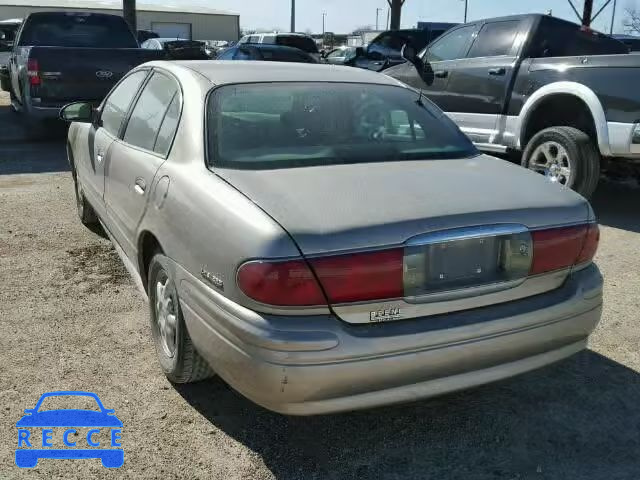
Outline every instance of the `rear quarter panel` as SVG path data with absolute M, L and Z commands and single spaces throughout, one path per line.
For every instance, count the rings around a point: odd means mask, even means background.
M 152 233 L 158 240 L 164 253 L 193 277 L 203 281 L 201 273 L 204 269 L 220 278 L 224 285 L 216 290 L 232 300 L 242 303 L 247 299 L 236 289 L 235 277 L 238 266 L 248 259 L 299 256 L 300 252 L 283 228 L 261 209 L 225 181 L 209 170 L 205 164 L 204 133 L 204 97 L 211 84 L 195 76 L 180 76 L 185 99 L 180 123 L 171 153 L 156 175 L 146 212 L 138 229 L 138 257 L 141 257 L 140 240 L 146 232 Z
M 524 61 L 514 87 L 508 110 L 508 115 L 518 115 L 527 99 L 538 89 L 555 82 L 566 81 L 574 82 L 584 85 L 593 91 L 601 102 L 607 122 L 633 123 L 640 118 L 640 93 L 637 87 L 637 80 L 640 73 L 640 56 L 625 54 L 627 55 L 608 55 L 573 57 L 542 58 Z

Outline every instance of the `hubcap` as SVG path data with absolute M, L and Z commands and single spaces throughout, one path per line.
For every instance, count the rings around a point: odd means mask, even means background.
M 529 162 L 529 169 L 544 175 L 549 181 L 566 185 L 570 183 L 572 175 L 571 161 L 565 148 L 557 142 L 549 141 L 538 146 L 534 151 Z
M 176 340 L 177 308 L 177 301 L 175 297 L 175 289 L 173 288 L 170 280 L 163 271 L 156 284 L 155 313 L 159 336 L 162 347 L 165 353 L 169 357 L 173 357 L 175 353 L 177 338 Z

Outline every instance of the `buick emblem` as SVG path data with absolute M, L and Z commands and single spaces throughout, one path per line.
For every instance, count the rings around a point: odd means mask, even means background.
M 112 77 L 113 76 L 113 72 L 112 71 L 104 70 L 98 70 L 100 71 L 96 71 L 96 77 L 100 79 L 108 79 Z

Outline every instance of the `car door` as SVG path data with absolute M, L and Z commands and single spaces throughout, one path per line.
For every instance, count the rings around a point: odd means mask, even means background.
M 450 75 L 456 66 L 457 61 L 465 56 L 469 46 L 477 29 L 476 25 L 471 24 L 452 29 L 438 39 L 422 53 L 421 57 L 425 63 L 425 70 L 421 73 L 412 65 L 408 62 L 400 66 L 395 67 L 389 74 L 415 88 L 422 90 L 424 94 L 447 113 L 457 101 L 447 94 L 447 87 L 450 79 Z
M 112 90 L 105 99 L 100 107 L 97 121 L 89 126 L 87 149 L 84 150 L 87 157 L 76 161 L 76 168 L 86 196 L 101 218 L 105 218 L 104 202 L 105 166 L 107 165 L 111 146 L 118 136 L 132 102 L 149 73 L 149 70 L 139 70 L 124 77 Z
M 134 104 L 120 140 L 114 142 L 109 160 L 105 186 L 105 199 L 108 216 L 113 227 L 112 234 L 129 257 L 133 259 L 136 248 L 137 228 L 145 212 L 149 198 L 153 190 L 155 174 L 167 157 L 177 126 L 182 104 L 182 93 L 177 81 L 171 74 L 155 69 Z
M 450 78 L 447 89 L 447 96 L 449 100 L 446 111 L 475 143 L 493 143 L 499 130 L 500 119 L 506 107 L 508 94 L 518 59 L 518 52 L 526 32 L 524 22 L 518 18 L 482 24 L 464 60 L 460 60 L 450 73 Z

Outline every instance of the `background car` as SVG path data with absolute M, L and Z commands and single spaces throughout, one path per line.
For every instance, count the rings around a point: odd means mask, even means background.
M 268 61 L 287 62 L 310 63 L 318 63 L 318 60 L 313 56 L 297 48 L 266 44 L 248 44 L 239 44 L 222 52 L 217 56 L 216 60 L 249 60 Z
M 394 66 L 405 63 L 405 60 L 401 54 L 402 47 L 407 43 L 412 43 L 417 50 L 421 50 L 433 40 L 433 35 L 429 30 L 423 29 L 405 29 L 403 30 L 392 30 L 383 32 L 376 37 L 365 47 L 357 52 L 358 54 L 352 62 L 353 66 L 367 69 L 375 71 L 381 71 Z
M 353 59 L 357 56 L 359 48 L 361 51 L 361 47 L 342 46 L 329 51 L 323 55 L 323 62 L 326 63 L 338 65 L 349 65 Z
M 433 104 L 390 77 L 361 69 L 339 66 L 207 61 L 203 62 L 155 62 L 136 68 L 118 84 L 95 113 L 90 104 L 76 103 L 63 108 L 61 116 L 70 121 L 68 148 L 80 220 L 89 225 L 100 220 L 138 285 L 144 285 L 150 302 L 151 328 L 160 365 L 169 379 L 181 383 L 204 379 L 215 371 L 236 390 L 264 407 L 287 414 L 319 414 L 415 400 L 512 376 L 564 358 L 586 348 L 587 338 L 601 317 L 602 277 L 593 261 L 599 238 L 593 210 L 583 197 L 534 173 L 479 152 L 454 123 Z
M 210 58 L 206 51 L 206 43 L 199 41 L 181 39 L 160 38 L 153 38 L 145 41 L 141 46 L 142 48 L 152 50 L 160 51 L 164 52 L 164 59 L 169 60 L 205 60 Z
M 268 33 L 266 34 L 252 34 L 243 36 L 238 42 L 240 44 L 244 44 L 248 43 L 253 44 L 268 44 L 292 47 L 304 51 L 312 56 L 319 61 L 320 59 L 320 54 L 316 43 L 313 38 L 305 34 L 297 33 Z

